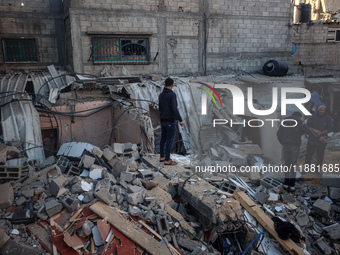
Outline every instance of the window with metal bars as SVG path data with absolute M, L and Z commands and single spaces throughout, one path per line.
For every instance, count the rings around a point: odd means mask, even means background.
M 38 60 L 37 57 L 37 52 L 35 39 L 3 39 L 3 49 L 5 60 L 5 62 L 34 62 Z
M 94 63 L 110 63 L 135 64 L 149 64 L 149 38 L 123 37 L 92 37 L 93 57 Z

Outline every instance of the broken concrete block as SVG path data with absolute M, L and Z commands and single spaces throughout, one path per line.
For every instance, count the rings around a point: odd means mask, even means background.
M 268 189 L 274 188 L 273 189 L 281 190 L 282 186 L 282 183 L 275 179 L 269 176 L 266 176 L 260 180 L 260 184 Z
M 323 185 L 338 188 L 340 188 L 340 174 L 336 173 L 327 173 L 322 175 L 322 183 Z
M 69 175 L 74 175 L 78 176 L 82 174 L 81 173 L 84 171 L 80 168 L 76 167 L 72 165 L 72 167 L 71 165 L 67 173 Z
M 152 180 L 154 176 L 154 172 L 152 170 L 148 169 L 139 169 L 138 172 L 139 172 L 139 176 L 144 180 L 146 181 L 151 180 Z
M 143 212 L 141 209 L 136 206 L 133 206 L 129 205 L 128 212 L 131 216 L 141 216 Z
M 38 210 L 37 215 L 37 217 L 42 220 L 46 220 L 48 219 L 48 215 L 44 213 L 46 212 L 45 207 L 46 206 L 43 206 Z
M 106 158 L 106 161 L 109 161 L 116 156 L 116 154 L 112 148 L 107 146 L 103 151 L 103 156 L 105 160 Z
M 59 177 L 52 179 L 50 185 L 50 191 L 53 196 L 58 197 L 61 195 L 62 195 L 60 191 L 63 189 L 67 182 L 67 178 L 66 178 L 63 176 L 59 176 Z
M 143 202 L 143 194 L 141 193 L 131 193 L 129 194 L 128 194 L 127 198 L 127 202 L 132 205 L 136 205 Z
M 62 204 L 58 203 L 57 201 L 53 199 L 53 200 L 50 201 L 45 204 L 46 213 L 47 213 L 49 217 L 51 217 L 56 214 L 60 212 L 61 211 L 63 207 Z
M 144 215 L 145 218 L 150 220 L 151 222 L 155 224 L 156 220 L 155 222 L 155 215 L 153 211 L 152 210 L 148 210 Z
M 138 166 L 134 158 L 131 158 L 126 161 L 126 165 L 128 165 L 129 172 L 130 171 L 137 171 L 138 167 Z
M 21 206 L 23 204 L 28 200 L 25 199 L 27 198 L 21 197 L 19 199 L 15 201 L 16 205 Z
M 296 221 L 299 226 L 301 227 L 309 225 L 309 217 L 306 213 L 302 213 L 296 217 Z
M 111 206 L 113 205 L 116 200 L 116 195 L 114 189 L 114 183 L 107 179 L 106 179 L 99 181 L 96 186 L 94 194 L 98 199 Z
M 0 164 L 2 164 L 6 163 L 7 155 L 8 146 L 2 143 L 0 143 Z
M 120 180 L 124 180 L 126 182 L 132 182 L 135 178 L 136 180 L 136 178 L 138 174 L 138 172 L 121 172 L 120 175 Z
M 325 241 L 323 237 L 319 239 L 312 244 L 317 247 L 321 252 L 321 254 L 328 255 L 332 254 L 332 250 L 329 245 L 328 245 Z
M 340 239 L 340 224 L 338 223 L 331 225 L 323 228 L 323 229 L 331 239 L 335 240 Z
M 115 177 L 119 177 L 122 171 L 123 172 L 127 172 L 128 170 L 128 166 L 124 163 L 120 161 L 115 161 L 112 169 L 113 173 L 113 174 Z
M 91 168 L 89 172 L 89 177 L 94 180 L 101 179 L 103 175 L 104 172 L 106 172 L 106 168 L 95 164 L 94 163 L 91 167 Z
M 99 158 L 101 158 L 103 155 L 103 150 L 102 152 L 99 148 L 95 147 L 94 147 L 92 151 L 93 154 Z
M 20 150 L 14 146 L 8 146 L 7 149 L 7 157 L 12 158 L 16 157 L 20 154 Z
M 177 241 L 179 245 L 187 250 L 191 251 L 192 252 L 196 250 L 197 249 L 201 249 L 201 246 L 197 243 L 191 240 L 180 237 L 180 238 L 177 239 Z
M 14 200 L 14 194 L 12 185 L 9 184 L 11 183 L 7 183 L 0 185 L 0 195 L 1 193 L 0 200 L 0 209 L 5 209 L 12 205 L 12 204 Z
M 257 201 L 262 204 L 266 203 L 270 195 L 269 194 L 269 193 L 267 189 L 261 185 L 262 186 L 260 186 L 256 188 L 256 192 L 254 196 Z
M 70 160 L 68 158 L 61 156 L 60 155 L 56 163 L 60 169 L 63 174 L 66 170 L 67 170 L 70 163 Z
M 1 229 L 0 230 L 0 248 L 3 247 L 10 238 L 6 233 L 5 230 Z
M 326 218 L 330 217 L 331 207 L 331 203 L 325 200 L 319 199 L 313 204 L 313 209 L 314 213 L 315 213 L 321 216 Z
M 136 151 L 138 148 L 139 147 L 135 144 L 133 144 L 129 142 L 127 143 L 125 143 L 124 146 L 124 152 Z
M 32 189 L 27 189 L 22 191 L 22 195 L 26 197 L 26 198 L 30 198 L 34 196 L 34 190 Z
M 329 197 L 330 198 L 336 200 L 340 199 L 340 188 L 328 186 L 327 189 L 327 194 Z
M 239 149 L 245 153 L 247 155 L 253 155 L 262 156 L 264 154 L 261 148 L 256 144 L 233 144 L 234 148 Z
M 120 155 L 124 154 L 124 150 L 125 148 L 124 144 L 120 143 L 114 143 L 111 147 L 113 150 L 115 154 Z
M 128 185 L 127 191 L 129 192 L 127 193 L 142 193 L 144 195 L 145 190 L 141 187 L 140 186 L 132 185 Z
M 88 155 L 84 154 L 82 157 L 80 162 L 79 163 L 78 167 L 89 168 L 94 164 L 95 160 L 95 158 Z
M 131 153 L 131 158 L 134 158 L 134 160 L 139 160 L 140 159 L 140 155 L 138 151 L 134 151 L 132 152 Z
M 242 166 L 247 165 L 247 154 L 245 154 L 242 150 L 228 147 L 224 146 L 221 145 L 221 146 L 225 151 L 231 159 L 230 160 L 231 163 L 235 166 Z
M 56 157 L 52 156 L 50 156 L 44 160 L 42 165 L 45 167 L 50 166 L 56 163 L 57 161 Z
M 89 236 L 92 232 L 92 227 L 93 229 L 94 225 L 91 221 L 87 220 L 77 231 L 78 236 L 83 237 Z
M 281 195 L 282 201 L 286 203 L 290 203 L 295 201 L 295 196 L 289 193 L 287 194 L 283 194 Z
M 63 206 L 70 212 L 74 212 L 76 210 L 79 203 L 79 200 L 77 199 L 73 199 L 72 197 L 68 196 L 66 197 L 62 200 L 62 202 Z

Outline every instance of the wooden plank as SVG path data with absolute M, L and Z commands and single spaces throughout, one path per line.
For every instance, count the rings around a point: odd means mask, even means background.
M 134 242 L 151 254 L 158 255 L 160 254 L 165 255 L 171 255 L 171 254 L 168 248 L 159 242 L 142 230 L 122 217 L 114 208 L 107 205 L 101 202 L 97 202 L 89 208 L 103 218 L 104 218 L 116 228 Z
M 282 247 L 286 250 L 291 254 L 303 255 L 305 254 L 299 246 L 297 246 L 295 242 L 294 243 L 291 239 L 285 240 L 280 239 L 278 236 L 274 226 L 274 222 L 265 214 L 261 208 L 257 206 L 253 200 L 242 191 L 239 192 L 234 192 L 233 194 L 234 198 L 238 200 L 245 209 L 254 217 L 255 217 L 260 224 L 277 240 L 278 240 Z

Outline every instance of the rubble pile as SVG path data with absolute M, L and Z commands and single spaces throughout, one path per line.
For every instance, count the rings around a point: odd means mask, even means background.
M 284 250 L 301 249 L 297 254 L 335 254 L 340 251 L 336 241 L 340 239 L 340 208 L 336 201 L 338 183 L 336 174 L 323 178 L 323 184 L 327 187 L 313 187 L 303 183 L 296 183 L 297 189 L 291 193 L 284 189 L 280 178 L 264 175 L 260 171 L 245 173 L 242 177 L 232 173 L 225 174 L 212 171 L 198 171 L 180 166 L 165 166 L 159 162 L 159 155 L 141 155 L 137 144 L 127 143 L 115 143 L 102 149 L 87 143 L 72 142 L 63 144 L 56 155 L 48 157 L 41 164 L 36 160 L 27 160 L 19 144 L 1 144 L 0 225 L 0 251 L 4 254 L 12 254 L 15 249 L 21 249 L 23 253 L 36 254 L 83 254 L 143 254 L 143 250 L 151 254 L 219 254 L 223 250 L 236 255 L 238 250 L 248 250 L 255 254 L 284 254 Z M 263 162 L 261 149 L 255 144 L 235 144 L 233 148 L 223 146 L 220 151 L 211 150 L 213 162 L 207 162 L 207 158 L 202 161 L 207 164 L 233 165 L 239 167 L 246 164 L 256 166 Z M 302 237 L 296 245 L 291 239 L 285 240 L 279 238 L 274 227 L 273 216 L 294 225 Z M 278 240 L 281 247 L 274 243 L 274 239 Z M 262 239 L 256 236 L 266 233 Z

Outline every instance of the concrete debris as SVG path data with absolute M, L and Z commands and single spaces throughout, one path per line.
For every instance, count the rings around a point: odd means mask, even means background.
M 317 199 L 313 205 L 313 209 L 314 213 L 323 217 L 330 217 L 331 207 L 331 203 L 327 201 L 320 199 Z
M 262 204 L 266 203 L 266 202 L 270 196 L 269 193 L 265 187 L 261 186 L 260 186 L 256 188 L 255 198 L 258 202 Z
M 0 185 L 0 192 L 1 196 L 0 197 L 0 209 L 5 209 L 12 205 L 14 198 L 13 188 L 11 184 L 10 183 L 7 183 Z

